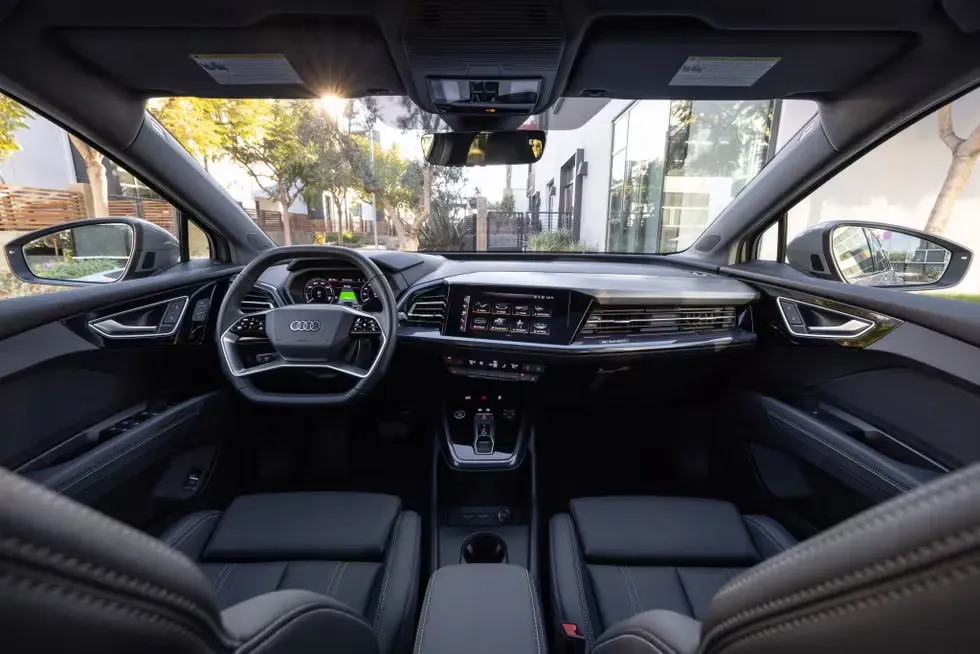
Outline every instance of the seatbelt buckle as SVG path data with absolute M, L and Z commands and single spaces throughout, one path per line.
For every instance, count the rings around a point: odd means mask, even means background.
M 586 640 L 580 632 L 578 626 L 574 623 L 563 622 L 561 625 L 563 641 L 563 647 L 565 654 L 586 654 Z

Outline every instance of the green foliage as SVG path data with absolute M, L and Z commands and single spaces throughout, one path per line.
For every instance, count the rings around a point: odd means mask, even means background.
M 38 277 L 46 279 L 73 280 L 90 275 L 118 268 L 124 267 L 125 261 L 107 258 L 95 258 L 93 259 L 76 259 L 69 261 L 52 263 L 42 267 L 31 265 L 32 270 Z
M 528 238 L 528 249 L 532 251 L 541 252 L 596 252 L 597 248 L 582 241 L 576 240 L 571 232 L 567 230 L 556 230 L 551 232 L 545 232 L 533 235 Z
M 14 137 L 16 132 L 26 126 L 26 120 L 31 116 L 30 112 L 21 105 L 7 96 L 0 94 L 0 162 L 4 161 L 16 151 L 20 149 Z
M 448 212 L 434 208 L 429 219 L 422 224 L 419 231 L 419 249 L 425 251 L 440 252 L 462 251 L 464 247 L 474 236 L 471 222 L 463 220 L 453 220 Z
M 980 295 L 962 294 L 936 294 L 928 293 L 934 296 L 952 300 L 965 301 L 969 302 L 980 303 Z

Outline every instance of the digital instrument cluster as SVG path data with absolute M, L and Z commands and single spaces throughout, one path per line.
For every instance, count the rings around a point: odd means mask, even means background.
M 360 309 L 368 309 L 375 308 L 378 302 L 370 284 L 365 283 L 365 277 L 357 270 L 328 270 L 312 269 L 297 276 L 289 285 L 289 291 L 293 301 L 298 304 L 338 304 Z

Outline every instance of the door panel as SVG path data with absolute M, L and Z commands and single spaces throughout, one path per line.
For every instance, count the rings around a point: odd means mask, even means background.
M 974 436 L 980 420 L 980 396 L 976 368 L 969 364 L 980 356 L 980 307 L 890 290 L 850 286 L 819 280 L 800 281 L 790 267 L 769 262 L 764 265 L 731 266 L 723 271 L 750 283 L 764 295 L 758 309 L 760 334 L 755 365 L 746 374 L 747 393 L 740 404 L 750 459 L 762 490 L 797 517 L 821 529 L 884 500 L 898 495 L 954 469 L 980 459 L 980 440 Z M 809 327 L 847 325 L 848 315 L 873 323 L 871 329 L 823 330 L 811 335 Z M 785 313 L 787 299 L 807 308 L 793 325 Z M 926 307 L 936 306 L 923 321 Z
M 128 494 L 141 512 L 120 517 L 138 525 L 151 523 L 163 512 L 173 510 L 178 502 L 191 500 L 203 486 L 198 480 L 191 492 L 165 491 L 166 501 L 153 502 L 149 496 L 162 475 L 190 474 L 168 471 L 169 463 L 188 451 L 214 446 L 230 423 L 229 396 L 214 357 L 213 328 L 219 298 L 227 284 L 228 267 L 165 275 L 106 287 L 81 289 L 0 302 L 4 331 L 13 331 L 11 325 L 22 328 L 0 340 L 0 411 L 4 426 L 0 446 L 0 464 L 77 500 L 103 508 Z M 107 319 L 125 326 L 140 326 L 141 330 L 104 330 Z M 188 468 L 200 476 L 199 464 Z

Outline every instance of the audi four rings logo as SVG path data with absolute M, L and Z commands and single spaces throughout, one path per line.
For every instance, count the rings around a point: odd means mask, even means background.
M 321 323 L 319 321 L 299 320 L 290 322 L 289 329 L 294 332 L 314 332 L 319 331 L 321 327 Z

